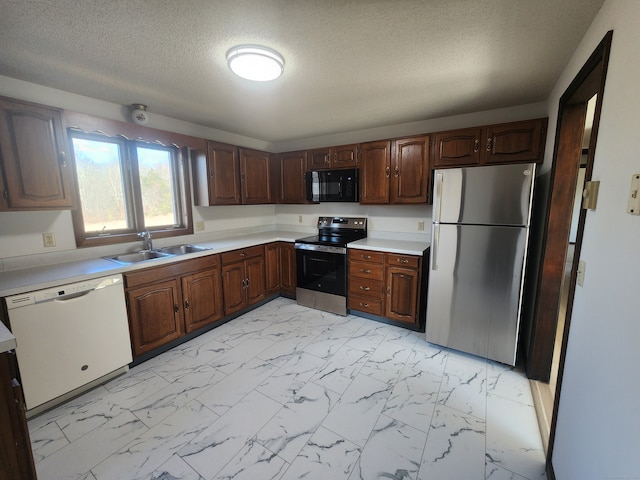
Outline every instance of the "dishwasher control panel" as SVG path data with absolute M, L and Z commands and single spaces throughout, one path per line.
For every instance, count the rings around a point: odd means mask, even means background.
M 119 284 L 123 282 L 122 276 L 118 274 L 113 276 L 100 278 L 53 287 L 46 289 L 12 296 L 6 298 L 6 305 L 9 310 L 32 304 L 58 299 L 62 299 L 69 296 L 74 296 L 81 293 Z

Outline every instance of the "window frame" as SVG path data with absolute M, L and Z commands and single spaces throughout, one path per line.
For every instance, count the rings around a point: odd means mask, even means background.
M 162 238 L 193 234 L 193 227 L 189 167 L 190 147 L 180 147 L 174 143 L 166 144 L 158 140 L 149 141 L 139 137 L 132 140 L 123 134 L 109 135 L 101 131 L 88 132 L 75 126 L 67 129 L 70 150 L 72 154 L 76 184 L 78 207 L 71 212 L 77 247 L 90 247 L 140 241 L 137 233 L 147 229 L 154 238 Z M 96 231 L 85 231 L 81 200 L 73 144 L 73 137 L 99 141 L 107 140 L 121 145 L 121 160 L 124 194 L 124 201 L 127 214 L 132 216 L 133 227 L 104 233 Z M 180 213 L 183 225 L 173 226 L 147 227 L 144 222 L 137 150 L 139 146 L 146 148 L 167 149 L 172 150 L 172 176 L 175 190 L 174 209 Z

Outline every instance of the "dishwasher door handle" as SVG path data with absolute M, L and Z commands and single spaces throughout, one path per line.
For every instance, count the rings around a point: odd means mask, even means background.
M 88 295 L 96 289 L 91 289 L 93 290 L 88 290 L 74 293 L 58 297 L 53 298 L 52 300 L 58 302 L 64 302 L 73 300 L 84 297 Z M 42 303 L 44 302 L 40 302 L 38 303 Z

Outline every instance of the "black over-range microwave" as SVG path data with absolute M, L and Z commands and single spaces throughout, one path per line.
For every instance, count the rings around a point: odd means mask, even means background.
M 307 200 L 310 202 L 359 202 L 358 169 L 344 169 L 342 170 L 330 170 L 308 171 L 306 174 L 306 182 Z

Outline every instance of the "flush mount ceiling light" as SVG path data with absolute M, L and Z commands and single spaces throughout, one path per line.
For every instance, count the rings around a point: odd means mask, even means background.
M 284 59 L 279 53 L 266 47 L 250 45 L 244 45 L 232 48 L 227 53 L 227 60 L 230 70 L 240 77 L 250 80 L 257 81 L 269 81 L 274 80 L 281 76 L 284 70 Z

